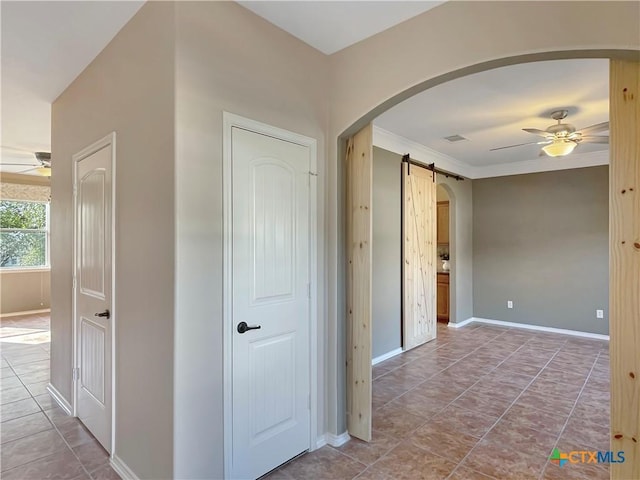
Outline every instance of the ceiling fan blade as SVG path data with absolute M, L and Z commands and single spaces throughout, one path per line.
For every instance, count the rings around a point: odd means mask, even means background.
M 545 137 L 551 137 L 554 135 L 550 133 L 543 130 L 532 128 L 524 128 L 522 130 L 528 133 L 539 135 Z
M 579 131 L 583 136 L 587 135 L 601 131 L 604 131 L 609 129 L 609 122 L 603 122 L 598 124 L 597 124 L 587 127 L 580 129 Z
M 591 143 L 604 144 L 608 144 L 609 142 L 609 136 L 583 136 L 581 139 L 581 143 Z
M 537 145 L 546 144 L 551 142 L 551 140 L 547 141 L 533 142 L 530 142 L 524 143 L 506 146 L 490 149 L 490 151 L 494 151 L 499 150 L 516 147 L 528 145 L 532 145 L 536 144 Z

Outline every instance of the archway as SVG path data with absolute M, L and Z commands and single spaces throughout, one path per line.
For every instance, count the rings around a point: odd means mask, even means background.
M 627 393 L 636 391 L 637 387 L 626 379 L 621 370 L 616 370 L 616 365 L 623 365 L 630 370 L 629 376 L 635 379 L 635 371 L 639 366 L 634 354 L 639 339 L 629 340 L 628 333 L 634 330 L 633 322 L 637 321 L 638 301 L 623 301 L 624 294 L 629 295 L 634 287 L 624 282 L 622 278 L 635 278 L 638 274 L 639 262 L 632 250 L 628 248 L 622 252 L 616 242 L 624 245 L 626 241 L 621 226 L 617 232 L 615 227 L 633 222 L 639 213 L 637 205 L 627 204 L 626 211 L 621 207 L 621 196 L 639 183 L 640 179 L 625 178 L 623 171 L 632 171 L 631 177 L 640 175 L 637 168 L 638 158 L 637 140 L 633 139 L 628 129 L 639 129 L 632 117 L 638 109 L 637 102 L 634 110 L 628 107 L 632 89 L 638 89 L 639 66 L 637 62 L 638 52 L 625 50 L 616 51 L 550 52 L 546 54 L 527 55 L 486 62 L 452 72 L 424 82 L 418 87 L 411 88 L 378 106 L 355 122 L 340 136 L 338 146 L 355 130 L 385 110 L 414 94 L 448 80 L 487 69 L 532 61 L 565 58 L 591 58 L 596 57 L 612 59 L 611 78 L 611 126 L 612 148 L 610 202 L 611 242 L 610 251 L 611 313 L 610 317 L 612 369 L 612 450 L 626 452 L 628 464 L 612 469 L 614 478 L 624 478 L 634 472 L 639 462 L 637 448 L 638 416 L 628 413 L 638 411 L 637 405 L 624 404 L 623 399 L 630 398 Z M 345 160 L 340 150 L 338 154 L 339 165 Z M 626 235 L 638 235 L 638 232 L 627 231 Z M 623 264 L 618 260 L 624 256 L 628 261 Z M 349 188 L 348 183 L 342 197 L 346 196 Z M 631 56 L 635 61 L 628 61 Z

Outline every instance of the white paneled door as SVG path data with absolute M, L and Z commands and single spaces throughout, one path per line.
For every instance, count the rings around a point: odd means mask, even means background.
M 310 320 L 309 251 L 309 174 L 310 152 L 308 147 L 238 128 L 232 127 L 232 325 L 233 331 L 232 362 L 232 447 L 231 478 L 256 478 L 310 448 L 310 367 L 309 344 Z
M 87 155 L 75 155 L 76 175 L 75 184 L 76 206 L 75 218 L 76 222 L 75 315 L 76 368 L 75 375 L 77 397 L 75 413 L 107 451 L 111 452 L 111 408 L 112 400 L 111 353 L 112 331 L 111 323 L 112 297 L 111 218 L 112 192 L 112 142 L 90 151 Z

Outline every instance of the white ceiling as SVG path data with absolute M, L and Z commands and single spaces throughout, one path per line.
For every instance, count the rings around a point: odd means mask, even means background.
M 326 54 L 331 54 L 442 4 L 444 1 L 353 1 L 237 1 L 243 6 L 306 43 Z
M 553 109 L 569 109 L 569 114 L 565 122 L 571 123 L 578 129 L 608 120 L 609 114 L 608 59 L 577 59 L 539 62 L 509 66 L 459 78 L 427 90 L 399 104 L 377 118 L 373 123 L 378 127 L 428 147 L 473 167 L 483 167 L 538 159 L 541 146 L 531 145 L 490 152 L 493 148 L 541 140 L 542 138 L 522 131 L 523 128 L 537 128 L 543 130 L 556 122 L 548 116 Z M 608 150 L 607 144 L 581 144 L 574 151 L 573 156 Z M 457 134 L 467 137 L 467 141 L 451 143 L 442 138 Z M 607 135 L 606 131 L 595 135 Z
M 51 104 L 97 55 L 145 2 L 139 1 L 34 1 L 1 1 L 0 5 L 1 13 L 1 49 L 2 147 L 1 154 L 3 163 L 33 163 L 34 157 L 28 152 L 41 151 L 50 151 Z M 24 171 L 23 167 L 1 166 L 1 172 L 13 172 Z

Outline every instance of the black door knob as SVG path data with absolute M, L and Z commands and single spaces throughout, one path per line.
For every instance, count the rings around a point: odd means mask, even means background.
M 241 334 L 242 334 L 250 330 L 260 329 L 261 327 L 260 325 L 254 326 L 250 326 L 244 321 L 239 323 L 237 327 L 237 331 Z
M 99 313 L 95 313 L 94 316 L 99 317 L 110 319 L 110 313 L 109 309 L 107 309 L 104 311 Z

